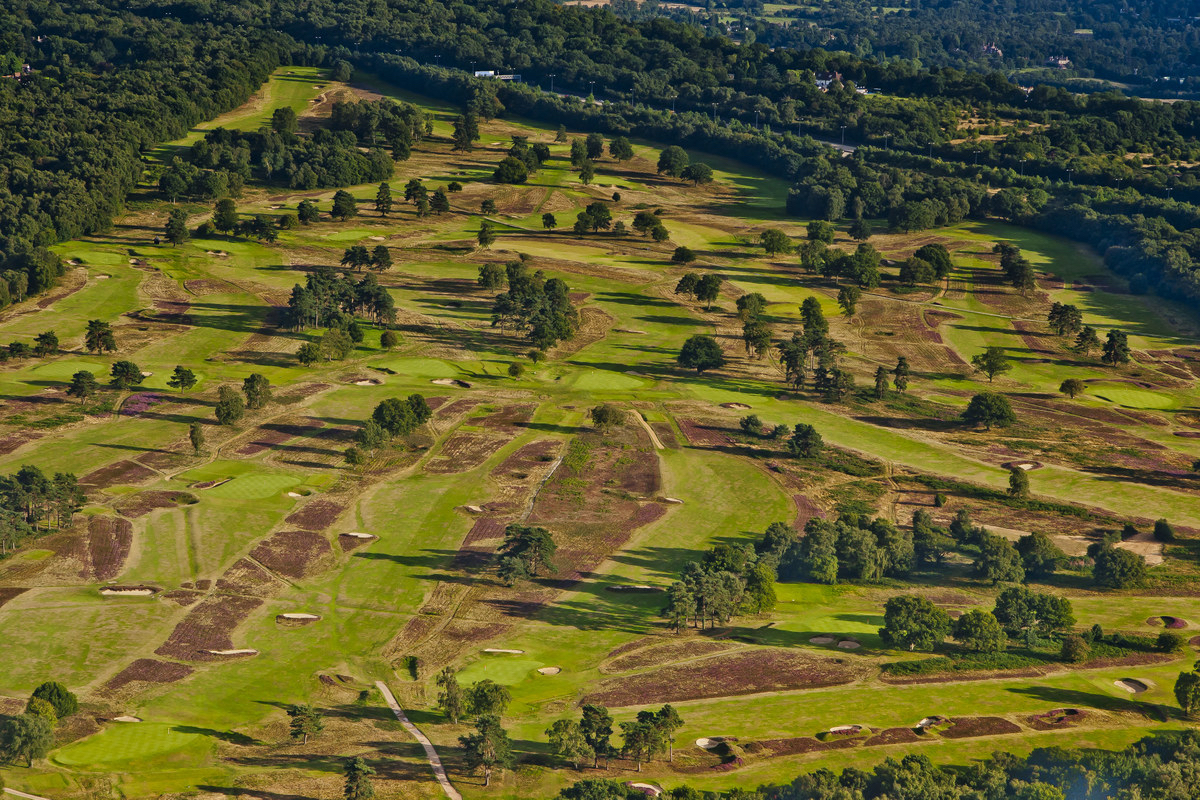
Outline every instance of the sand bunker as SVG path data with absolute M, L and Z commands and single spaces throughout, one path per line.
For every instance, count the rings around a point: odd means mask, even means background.
M 224 656 L 257 655 L 258 651 L 254 649 L 228 649 L 224 650 L 206 650 L 205 652 L 210 654 Z
M 611 585 L 604 588 L 608 591 L 617 592 L 654 592 L 661 591 L 659 587 L 647 585 Z
M 546 667 L 538 668 L 537 673 L 544 675 L 556 675 L 561 672 L 561 668 L 556 666 L 550 666 Z
M 659 797 L 662 792 L 661 788 L 649 784 L 637 782 L 629 782 L 625 784 L 630 788 L 637 790 L 650 797 Z
M 835 639 L 834 637 L 825 635 L 819 635 L 809 639 L 810 643 L 821 645 L 825 645 L 834 643 Z
M 97 280 L 106 280 L 110 278 L 111 276 L 107 274 L 99 274 L 93 277 Z
M 303 497 L 303 495 L 299 493 L 295 492 L 289 492 L 288 491 L 287 496 L 293 498 L 299 498 Z
M 111 720 L 115 722 L 128 723 L 135 723 L 143 721 L 138 717 L 130 715 L 124 715 L 115 717 Z
M 496 654 L 524 654 L 525 651 L 518 649 L 487 648 L 486 648 L 481 652 Z
M 672 497 L 664 497 L 663 501 L 669 504 L 683 504 L 683 501 L 680 499 Z
M 1023 460 L 1021 461 L 1011 461 L 1000 465 L 1007 469 L 1018 469 L 1024 471 L 1028 471 L 1040 469 L 1045 466 L 1040 462 L 1029 460 Z
M 471 384 L 461 380 L 445 378 L 441 378 L 437 379 L 433 379 L 431 383 L 439 385 L 454 386 L 461 388 L 471 388 Z
M 749 410 L 751 406 L 741 403 L 733 402 L 728 403 L 722 403 L 721 407 L 725 408 L 741 410 Z
M 365 379 L 354 381 L 354 384 L 358 386 L 377 386 L 382 384 L 382 381 L 375 379 Z
M 384 241 L 386 237 L 382 236 L 372 236 L 368 237 L 371 241 Z
M 291 620 L 307 620 L 309 621 L 322 619 L 319 615 L 309 613 L 297 612 L 290 612 L 277 615 L 277 618 Z
M 463 507 L 469 512 L 472 513 L 483 513 L 484 509 L 477 505 L 467 505 Z
M 852 640 L 845 640 L 838 642 L 837 647 L 841 649 L 852 650 L 858 649 L 862 646 L 859 642 Z
M 100 588 L 100 594 L 106 596 L 150 596 L 158 592 L 159 588 L 144 586 L 131 586 L 127 587 L 112 586 Z
M 142 377 L 151 377 L 154 373 L 150 371 L 141 371 L 141 373 L 140 373 Z
M 945 722 L 946 718 L 939 716 L 929 716 L 931 717 L 926 717 L 919 721 L 915 727 L 924 728 L 935 726 Z
M 848 725 L 842 725 L 833 727 L 829 729 L 829 733 L 836 735 L 841 735 L 856 734 L 862 731 L 863 727 L 861 725 L 853 724 Z
M 717 747 L 724 742 L 734 742 L 738 741 L 737 737 L 727 736 L 714 736 L 712 737 L 703 737 L 696 740 L 696 745 L 701 748 L 707 750 L 711 750 Z
M 1147 691 L 1150 687 L 1142 680 L 1127 678 L 1114 681 L 1115 685 L 1132 694 L 1139 694 Z
M 366 540 L 367 539 L 373 539 L 377 538 L 376 536 L 371 534 L 359 532 L 349 532 L 347 533 L 339 534 L 341 535 L 353 538 Z

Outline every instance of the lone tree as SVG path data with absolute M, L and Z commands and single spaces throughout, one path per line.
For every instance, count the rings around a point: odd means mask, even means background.
M 1190 717 L 1200 708 L 1200 675 L 1196 672 L 1181 672 L 1174 685 L 1174 694 L 1184 714 Z
M 225 233 L 232 231 L 236 226 L 238 222 L 238 214 L 234 200 L 230 198 L 223 198 L 216 203 L 212 220 L 213 227 L 218 231 Z
M 272 397 L 272 393 L 269 380 L 264 375 L 257 373 L 253 373 L 243 380 L 243 392 L 245 396 L 247 408 L 254 410 L 263 408 L 269 403 Z
M 974 396 L 969 403 L 967 408 L 962 415 L 963 420 L 973 426 L 977 427 L 981 425 L 990 431 L 993 427 L 1006 427 L 1016 421 L 1015 415 L 1007 398 L 1001 394 L 990 392 L 984 392 Z
M 494 715 L 485 715 L 477 720 L 475 733 L 460 737 L 459 741 L 464 750 L 463 757 L 465 765 L 473 772 L 482 768 L 484 777 L 484 787 L 490 786 L 490 780 L 493 769 L 511 768 L 515 761 L 509 737 L 501 725 L 499 717 Z
M 483 249 L 490 249 L 497 237 L 491 222 L 485 219 L 481 222 L 477 237 L 478 246 Z
M 791 252 L 792 246 L 790 238 L 784 233 L 777 229 L 766 229 L 760 235 L 760 243 L 768 256 L 773 256 L 779 254 L 786 254 Z
M 204 444 L 204 437 L 202 424 L 198 422 L 192 422 L 189 427 L 189 439 L 193 449 L 194 453 L 198 454 L 202 451 Z
M 851 284 L 840 287 L 837 297 L 838 306 L 842 309 L 844 316 L 849 317 L 853 316 L 862 294 L 861 289 L 855 285 Z
M 1075 350 L 1082 353 L 1086 356 L 1093 350 L 1100 347 L 1100 342 L 1097 332 L 1090 326 L 1084 326 L 1077 335 L 1074 345 Z
M 75 695 L 71 692 L 61 683 L 54 681 L 48 681 L 41 684 L 32 692 L 31 697 L 48 701 L 54 708 L 59 719 L 74 715 L 78 710 L 78 701 Z
M 111 325 L 100 320 L 89 320 L 85 334 L 85 347 L 88 351 L 98 355 L 104 352 L 114 352 L 117 348 Z
M 168 386 L 184 392 L 188 391 L 196 385 L 197 381 L 196 374 L 190 369 L 177 364 L 168 382 Z
M 1085 391 L 1086 385 L 1082 380 L 1075 378 L 1065 379 L 1060 385 L 1059 391 L 1072 399 L 1081 394 Z
M 375 209 L 382 217 L 386 217 L 391 211 L 393 206 L 393 200 L 390 186 L 387 182 L 383 182 L 379 185 L 374 202 Z
M 1025 499 L 1029 497 L 1030 490 L 1028 473 L 1025 470 L 1018 467 L 1012 467 L 1009 471 L 1009 483 L 1007 492 L 1009 496 L 1018 499 Z
M 27 713 L 0 720 L 0 759 L 11 762 L 23 757 L 29 767 L 34 761 L 45 756 L 54 744 L 53 725 L 41 715 Z
M 814 458 L 819 455 L 823 447 L 823 440 L 820 434 L 812 425 L 797 423 L 794 428 L 793 435 L 788 441 L 788 450 L 791 455 L 800 458 Z
M 1010 361 L 1003 348 L 996 346 L 989 346 L 983 353 L 973 356 L 971 360 L 972 365 L 976 370 L 985 373 L 990 383 L 997 374 L 1001 374 L 1012 369 Z
M 339 190 L 334 194 L 331 216 L 343 222 L 352 217 L 357 215 L 357 208 L 356 201 L 353 195 L 344 190 Z
M 879 630 L 879 634 L 884 643 L 891 647 L 913 650 L 931 650 L 947 636 L 951 627 L 949 615 L 927 598 L 919 595 L 900 595 L 889 599 L 885 605 L 884 627 Z
M 1131 356 L 1127 336 L 1122 330 L 1110 330 L 1103 347 L 1102 360 L 1114 366 L 1129 363 Z
M 661 151 L 657 164 L 657 173 L 680 178 L 690 162 L 687 154 L 681 147 L 673 145 Z
M 99 384 L 92 372 L 85 370 L 81 370 L 74 373 L 66 392 L 68 396 L 79 398 L 82 405 L 99 390 Z
M 141 383 L 144 379 L 141 369 L 132 361 L 120 360 L 112 364 L 110 372 L 112 386 L 119 390 L 126 390 Z
M 591 409 L 590 414 L 591 419 L 594 426 L 601 431 L 605 431 L 619 425 L 624 421 L 625 415 L 621 409 L 614 405 L 606 403 Z
M 509 585 L 514 585 L 521 577 L 535 577 L 543 570 L 550 573 L 555 571 L 552 560 L 556 550 L 556 545 L 551 534 L 545 528 L 511 524 L 505 528 L 505 537 L 498 550 L 498 555 L 501 575 Z
M 466 693 L 466 709 L 475 716 L 495 715 L 501 717 L 511 701 L 511 695 L 507 688 L 488 679 L 474 683 Z
M 683 346 L 678 357 L 678 363 L 684 368 L 693 368 L 699 373 L 724 366 L 725 361 L 722 349 L 716 339 L 710 335 L 702 334 L 690 337 Z
M 291 738 L 301 740 L 301 744 L 306 744 L 310 735 L 315 735 L 323 731 L 323 720 L 320 711 L 310 704 L 290 705 L 286 712 L 290 719 L 289 725 Z
M 554 214 L 550 212 L 545 212 L 542 216 L 542 222 L 544 230 L 552 230 L 556 228 L 558 223 Z
M 346 761 L 344 768 L 345 779 L 343 796 L 345 800 L 370 800 L 374 795 L 374 789 L 369 776 L 376 774 L 374 770 L 360 757 L 354 757 Z
M 1107 544 L 1097 548 L 1094 554 L 1093 580 L 1099 585 L 1117 589 L 1136 587 L 1144 582 L 1147 572 L 1145 560 L 1141 555 Z
M 451 667 L 447 666 L 437 675 L 436 682 L 440 690 L 437 701 L 439 706 L 452 724 L 457 724 L 460 718 L 466 712 L 466 699 L 465 694 L 458 682 L 455 672 Z
M 241 395 L 230 386 L 222 386 L 218 391 L 218 401 L 215 407 L 215 416 L 219 424 L 225 426 L 231 426 L 235 424 L 244 416 L 245 404 Z
M 166 240 L 174 246 L 187 242 L 190 237 L 190 235 L 187 225 L 187 219 L 186 212 L 182 209 L 176 208 L 171 210 L 165 228 L 165 234 Z
M 965 612 L 956 622 L 953 636 L 965 649 L 976 652 L 993 653 L 1004 651 L 1006 645 L 1006 636 L 995 616 L 990 612 L 976 609 Z
M 685 264 L 689 264 L 694 261 L 696 257 L 694 251 L 685 246 L 678 246 L 673 253 L 672 258 L 673 263 Z

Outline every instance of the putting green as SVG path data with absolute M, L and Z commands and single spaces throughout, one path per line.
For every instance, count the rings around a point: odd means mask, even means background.
M 269 497 L 301 483 L 301 478 L 281 473 L 268 473 L 244 475 L 234 478 L 228 482 L 206 491 L 207 496 L 228 499 L 261 499 Z
M 1123 386 L 1102 385 L 1090 387 L 1095 396 L 1125 407 L 1140 409 L 1170 409 L 1178 406 L 1178 400 L 1169 395 L 1145 389 Z
M 486 679 L 505 685 L 514 685 L 527 679 L 533 671 L 543 666 L 543 662 L 531 658 L 512 655 L 496 654 L 498 655 L 487 655 L 468 666 L 457 675 L 461 683 L 471 683 Z
M 55 762 L 66 766 L 93 767 L 103 764 L 138 761 L 179 750 L 200 739 L 199 734 L 183 732 L 176 725 L 161 723 L 115 723 L 111 726 L 91 737 L 67 746 L 52 756 Z

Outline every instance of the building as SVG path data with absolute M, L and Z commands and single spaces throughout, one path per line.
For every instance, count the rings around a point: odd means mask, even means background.
M 834 82 L 842 82 L 842 75 L 837 72 L 824 71 L 816 74 L 815 79 L 815 83 L 818 88 L 823 91 L 828 91 Z

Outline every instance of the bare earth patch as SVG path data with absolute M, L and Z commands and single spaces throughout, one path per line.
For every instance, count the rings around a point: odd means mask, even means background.
M 155 683 L 170 683 L 181 680 L 193 672 L 193 668 L 186 665 L 154 659 L 144 658 L 135 661 L 107 682 L 101 691 L 111 694 L 134 682 Z
M 319 534 L 309 531 L 282 531 L 274 534 L 262 542 L 252 551 L 251 556 L 264 566 L 281 575 L 295 579 L 300 579 L 321 571 L 332 563 L 332 550 L 327 539 Z
M 232 640 L 232 634 L 248 615 L 264 603 L 260 598 L 231 596 L 214 596 L 208 598 L 189 612 L 173 631 L 165 643 L 155 651 L 158 655 L 190 661 L 214 661 L 223 658 L 211 652 L 235 649 Z
M 321 498 L 309 502 L 304 507 L 290 515 L 285 520 L 288 524 L 311 531 L 323 531 L 330 527 L 345 510 L 346 506 L 332 500 Z
M 1022 730 L 1018 725 L 1000 717 L 958 717 L 954 718 L 950 727 L 941 732 L 941 736 L 945 738 L 954 739 L 993 735 L 1018 733 Z
M 132 524 L 126 519 L 96 515 L 89 520 L 87 537 L 89 561 L 94 579 L 100 581 L 110 581 L 119 574 L 129 554 L 132 542 Z

